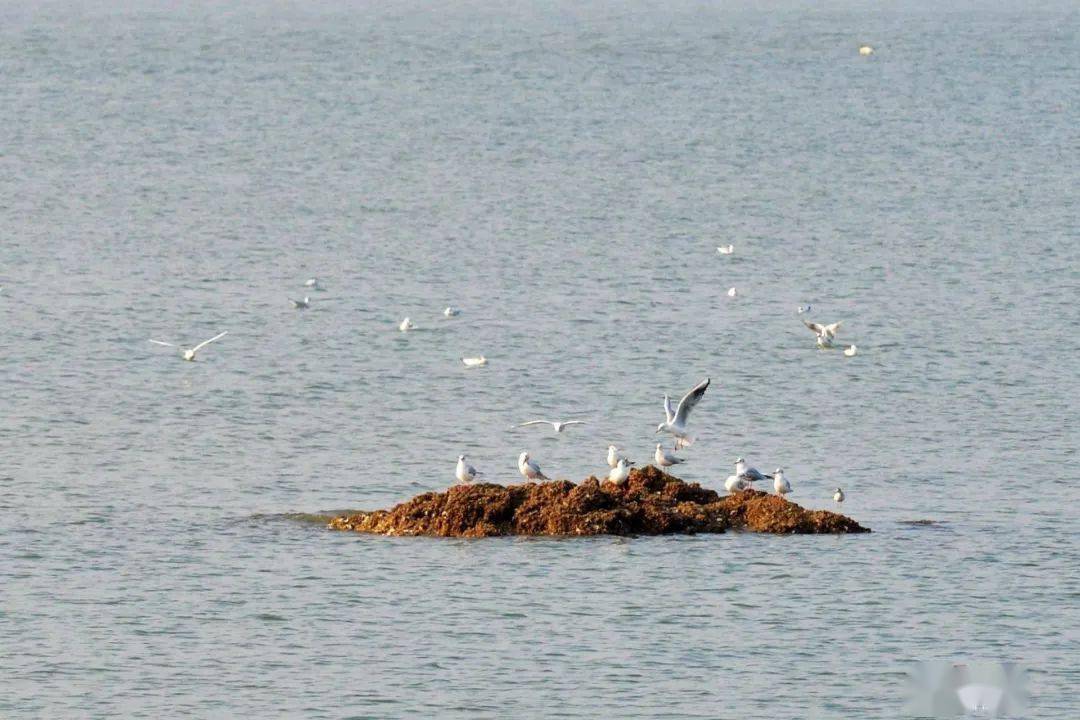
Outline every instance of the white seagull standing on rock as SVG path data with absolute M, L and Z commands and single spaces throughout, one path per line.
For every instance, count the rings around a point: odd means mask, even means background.
M 614 468 L 617 466 L 620 459 L 626 459 L 618 454 L 619 448 L 615 445 L 608 445 L 607 461 L 609 468 Z M 634 464 L 632 461 L 626 460 L 630 464 Z
M 676 438 L 675 445 L 676 450 L 690 446 L 695 440 L 687 434 L 686 425 L 689 414 L 702 398 L 710 383 L 711 379 L 707 378 L 685 394 L 680 401 L 677 409 L 673 411 L 669 396 L 665 394 L 664 399 L 664 405 L 666 420 L 658 425 L 656 432 L 668 432 Z
M 812 331 L 815 332 L 818 347 L 823 348 L 830 348 L 843 321 L 839 321 L 828 325 L 824 325 L 803 320 L 804 324 Z
M 756 468 L 748 467 L 742 457 L 738 457 L 735 462 L 735 476 L 742 478 L 751 482 L 760 481 L 766 479 L 770 479 L 772 476 L 765 475 L 759 472 Z
M 567 421 L 560 421 L 534 420 L 517 425 L 518 428 L 523 427 L 542 424 L 551 425 L 556 433 L 562 433 L 565 427 L 572 425 L 581 425 L 586 424 L 585 421 L 579 421 L 575 420 Z
M 194 362 L 196 359 L 196 354 L 203 348 L 209 344 L 227 335 L 229 331 L 225 331 L 201 343 L 190 349 L 185 349 L 181 348 L 181 355 L 184 360 Z M 180 346 L 170 343 L 152 339 L 148 342 L 168 347 L 178 348 Z
M 482 474 L 472 466 L 466 463 L 466 455 L 460 455 L 457 463 L 455 475 L 456 479 L 461 483 L 467 484 L 473 481 L 477 475 Z
M 658 466 L 663 467 L 670 467 L 674 465 L 684 463 L 685 459 L 679 458 L 673 453 L 664 449 L 660 443 L 657 443 L 654 458 Z
M 782 467 L 775 470 L 773 477 L 774 479 L 774 489 L 777 494 L 782 497 L 791 492 L 792 488 L 790 483 L 784 476 Z
M 609 471 L 608 479 L 615 484 L 622 484 L 629 477 L 630 471 L 630 463 L 624 458 L 619 458 L 617 465 Z
M 530 455 L 527 451 L 523 451 L 520 455 L 518 461 L 519 472 L 528 480 L 550 480 L 541 471 L 540 466 L 534 461 L 530 459 Z
M 752 489 L 752 481 L 747 478 L 736 475 L 730 475 L 726 480 L 724 486 L 726 491 L 730 493 L 736 491 Z

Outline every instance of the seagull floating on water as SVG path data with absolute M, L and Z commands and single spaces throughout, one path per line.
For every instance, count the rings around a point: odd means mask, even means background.
M 804 306 L 797 306 L 797 314 L 803 314 L 810 311 L 812 305 L 808 305 Z
M 309 278 L 304 282 L 304 286 L 314 289 L 321 289 L 318 280 L 315 278 Z
M 624 458 L 619 458 L 616 466 L 609 471 L 608 479 L 615 484 L 622 484 L 629 477 L 631 464 Z
M 455 476 L 458 481 L 466 484 L 472 482 L 476 476 L 482 474 L 472 466 L 466 463 L 466 455 L 460 455 L 456 467 Z
M 528 480 L 550 480 L 541 471 L 539 465 L 534 461 L 530 459 L 530 455 L 527 451 L 523 451 L 520 455 L 518 461 L 519 472 Z
M 673 410 L 669 396 L 664 394 L 664 407 L 666 420 L 658 425 L 656 432 L 668 432 L 676 438 L 675 445 L 676 450 L 690 446 L 695 440 L 687 434 L 686 427 L 689 414 L 702 398 L 711 381 L 708 377 L 683 396 L 678 405 L 677 410 Z
M 295 309 L 308 309 L 310 306 L 310 298 L 306 296 L 301 299 L 291 299 L 290 301 Z
M 467 367 L 478 367 L 487 365 L 487 359 L 484 355 L 477 357 L 462 358 L 463 364 Z
M 845 494 L 841 488 L 837 487 L 833 496 L 834 501 L 838 503 L 842 503 L 845 498 Z
M 460 314 L 460 310 L 457 309 L 451 306 L 447 306 L 443 312 L 443 315 L 448 318 L 450 317 L 454 317 Z
M 827 325 L 811 322 L 804 320 L 804 323 L 811 331 L 815 332 L 818 347 L 823 348 L 830 348 L 843 321 L 840 321 Z
M 528 426 L 544 424 L 551 425 L 556 433 L 562 433 L 565 428 L 572 425 L 582 425 L 587 423 L 579 420 L 561 421 L 533 420 L 517 425 L 518 428 Z
M 857 353 L 857 346 L 854 344 L 843 350 L 843 354 L 848 357 L 854 357 Z
M 862 56 L 869 56 L 874 54 L 874 47 L 867 45 L 863 45 L 859 47 L 859 54 Z
M 189 361 L 195 361 L 197 353 L 204 347 L 228 334 L 227 330 L 214 337 L 204 341 L 192 348 L 188 349 L 181 348 L 181 355 L 184 360 Z M 170 347 L 179 348 L 176 344 L 151 339 L 149 342 L 159 345 Z
M 773 476 L 764 475 L 755 468 L 747 467 L 745 460 L 741 456 L 735 460 L 735 476 L 753 482 L 760 481 L 765 479 L 769 479 Z
M 668 451 L 661 446 L 663 444 L 657 443 L 654 458 L 656 463 L 661 467 L 670 467 L 674 465 L 684 463 L 685 459 L 679 458 L 673 453 Z
M 777 494 L 782 497 L 792 491 L 792 488 L 789 481 L 784 476 L 782 468 L 777 468 L 774 473 L 774 489 Z
M 722 255 L 728 255 L 733 254 L 734 248 L 733 244 L 729 244 L 726 246 L 718 246 L 717 249 L 718 253 Z
M 738 293 L 737 289 L 735 287 L 731 287 L 727 292 L 727 295 L 732 298 L 733 298 L 737 297 Z
M 405 317 L 398 327 L 401 332 L 406 332 L 411 330 L 415 328 L 415 325 L 411 321 L 409 317 Z

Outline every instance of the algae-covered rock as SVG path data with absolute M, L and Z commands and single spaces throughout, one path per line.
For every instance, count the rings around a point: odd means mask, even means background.
M 722 533 L 729 529 L 774 533 L 854 533 L 870 531 L 848 517 L 827 511 L 810 511 L 778 496 L 748 489 L 724 497 L 695 483 L 686 483 L 650 465 L 640 470 L 632 470 L 626 482 L 620 485 L 590 477 L 577 486 L 566 480 L 507 486 L 492 484 L 456 485 L 441 493 L 428 492 L 387 510 L 354 513 L 331 519 L 329 528 L 387 535 L 414 536 L 480 537 L 509 535 L 587 536 L 592 535 L 653 535 L 683 533 Z

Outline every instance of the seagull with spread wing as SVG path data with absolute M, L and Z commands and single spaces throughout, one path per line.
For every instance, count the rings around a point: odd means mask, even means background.
M 804 324 L 817 335 L 817 343 L 820 348 L 830 348 L 843 321 L 825 325 L 804 320 Z
M 574 420 L 568 421 L 533 420 L 517 425 L 518 428 L 535 425 L 544 425 L 544 424 L 552 426 L 556 433 L 562 433 L 565 428 L 572 425 L 581 425 L 586 424 L 585 421 Z
M 695 439 L 687 434 L 686 425 L 689 414 L 702 398 L 710 383 L 710 379 L 706 378 L 682 397 L 676 409 L 672 409 L 670 397 L 665 394 L 664 399 L 664 405 L 666 420 L 658 425 L 656 432 L 667 432 L 675 437 L 675 450 L 690 446 Z
M 177 345 L 170 343 L 152 339 L 148 342 L 167 347 L 179 348 L 183 359 L 187 361 L 195 361 L 197 353 L 204 347 L 228 334 L 228 331 L 224 331 L 216 336 L 201 343 L 192 348 L 188 349 L 181 348 Z

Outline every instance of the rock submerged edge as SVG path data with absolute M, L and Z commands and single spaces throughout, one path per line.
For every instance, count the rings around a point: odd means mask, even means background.
M 809 510 L 778 496 L 750 489 L 723 496 L 696 483 L 687 483 L 652 466 L 632 470 L 629 478 L 621 486 L 592 476 L 577 485 L 565 480 L 505 486 L 494 484 L 456 485 L 443 492 L 426 492 L 385 511 L 357 512 L 334 517 L 328 524 L 330 529 L 382 535 L 450 537 L 645 535 L 720 533 L 733 530 L 778 534 L 838 534 L 871 532 L 852 519 L 826 510 Z

